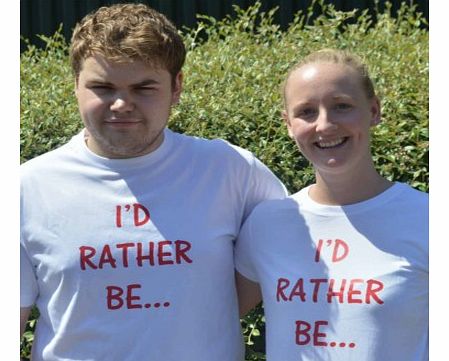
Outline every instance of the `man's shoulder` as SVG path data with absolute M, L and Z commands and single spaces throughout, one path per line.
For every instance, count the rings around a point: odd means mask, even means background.
M 254 154 L 250 151 L 221 138 L 208 138 L 178 133 L 174 133 L 178 140 L 183 142 L 206 158 L 214 158 L 219 157 L 223 161 L 227 159 L 233 159 L 237 160 L 240 159 L 246 162 L 253 163 L 255 159 Z
M 286 196 L 285 198 L 273 199 L 268 199 L 261 202 L 255 207 L 250 216 L 255 220 L 264 220 L 282 219 L 290 218 L 290 216 L 299 213 L 299 205 L 297 201 L 294 197 L 290 196 Z
M 61 163 L 66 161 L 68 156 L 72 155 L 75 151 L 76 146 L 75 145 L 77 135 L 72 138 L 72 139 L 56 148 L 45 153 L 39 155 L 22 163 L 20 167 L 22 176 L 34 172 L 45 172 L 60 167 Z

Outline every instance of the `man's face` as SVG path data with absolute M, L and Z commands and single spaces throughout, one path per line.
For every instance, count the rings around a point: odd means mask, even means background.
M 173 87 L 170 73 L 164 69 L 151 67 L 141 61 L 119 63 L 108 61 L 101 56 L 97 55 L 85 59 L 80 73 L 77 79 L 75 91 L 81 116 L 89 134 L 87 143 L 89 148 L 98 155 L 109 158 L 129 158 L 143 155 L 154 151 L 163 141 L 163 131 L 168 121 L 172 105 L 178 102 L 182 87 L 182 73 L 177 74 Z

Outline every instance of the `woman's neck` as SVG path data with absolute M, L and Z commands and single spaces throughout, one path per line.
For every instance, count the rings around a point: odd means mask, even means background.
M 323 174 L 318 171 L 316 173 L 316 183 L 309 189 L 309 196 L 318 203 L 329 205 L 348 205 L 364 201 L 373 198 L 393 185 L 393 183 L 382 177 L 375 169 L 373 165 L 371 168 L 362 172 L 346 174 Z

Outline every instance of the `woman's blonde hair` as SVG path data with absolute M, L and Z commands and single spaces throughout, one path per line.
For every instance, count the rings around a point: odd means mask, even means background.
M 346 65 L 355 70 L 360 77 L 362 85 L 368 98 L 373 98 L 376 94 L 373 83 L 370 77 L 367 67 L 358 56 L 350 52 L 344 50 L 330 49 L 322 49 L 311 53 L 296 64 L 290 69 L 282 86 L 284 97 L 284 105 L 285 103 L 285 85 L 291 74 L 298 69 L 306 65 L 318 63 L 329 63 Z

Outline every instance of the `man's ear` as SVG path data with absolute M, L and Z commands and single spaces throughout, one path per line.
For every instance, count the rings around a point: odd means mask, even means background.
M 77 95 L 79 82 L 79 78 L 77 74 L 75 77 L 74 86 L 74 91 L 75 95 Z
M 371 100 L 370 109 L 371 115 L 371 119 L 370 126 L 375 126 L 381 122 L 381 107 L 379 98 L 375 95 Z
M 183 74 L 181 70 L 176 76 L 175 79 L 173 87 L 172 96 L 172 105 L 178 104 L 179 102 L 183 87 Z

